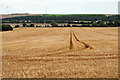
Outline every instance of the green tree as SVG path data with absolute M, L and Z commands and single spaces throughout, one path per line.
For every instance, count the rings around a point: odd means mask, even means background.
M 51 23 L 52 27 L 58 27 L 57 23 L 53 21 Z
M 19 25 L 15 25 L 15 28 L 19 28 L 20 26 Z
M 96 21 L 93 21 L 92 24 L 92 26 L 96 26 Z
M 0 24 L 0 31 L 12 31 L 13 29 L 10 25 L 2 24 Z
M 120 20 L 116 20 L 118 21 L 115 21 L 115 26 L 119 27 L 120 25 Z
M 35 25 L 34 24 L 30 24 L 30 27 L 35 27 Z
M 22 24 L 24 28 L 25 27 L 28 25 L 25 23 Z
M 99 24 L 100 25 L 98 26 L 105 27 L 107 26 L 104 21 L 100 21 Z

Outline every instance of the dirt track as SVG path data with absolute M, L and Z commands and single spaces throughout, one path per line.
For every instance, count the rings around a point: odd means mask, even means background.
M 20 28 L 18 29 L 13 30 L 15 31 L 2 32 L 2 51 L 3 49 L 2 58 L 2 65 L 3 69 L 2 70 L 2 77 L 7 78 L 59 78 L 117 78 L 118 76 L 118 28 L 66 28 Z M 72 35 L 72 49 L 70 49 L 70 38 Z M 71 30 L 71 34 L 70 36 L 70 32 Z

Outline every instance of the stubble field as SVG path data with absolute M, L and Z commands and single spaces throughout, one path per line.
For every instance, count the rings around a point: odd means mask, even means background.
M 104 27 L 98 28 L 87 28 L 80 27 L 76 28 L 21 28 L 15 29 L 12 31 L 5 32 L 1 32 L 2 34 L 2 77 L 5 78 L 117 78 L 118 76 L 118 28 L 102 28 Z

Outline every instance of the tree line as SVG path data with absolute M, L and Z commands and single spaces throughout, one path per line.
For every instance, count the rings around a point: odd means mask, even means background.
M 54 15 L 46 16 L 48 15 L 40 16 L 23 16 L 19 17 L 5 18 L 1 20 L 5 23 L 9 22 L 7 23 L 21 23 L 22 20 L 22 22 L 27 21 L 27 23 L 51 23 L 52 20 L 53 22 L 53 20 L 57 22 L 58 23 L 75 23 L 72 21 L 95 21 L 99 20 L 106 21 L 116 21 L 118 19 L 118 15 L 113 15 L 109 16 L 103 15 L 83 15 L 77 14 L 79 15 L 62 15 L 58 16 Z
M 80 25 L 76 24 L 72 24 L 68 23 L 63 25 L 57 25 L 59 24 L 54 21 L 52 21 L 51 24 L 42 26 L 43 25 L 36 25 L 33 23 L 30 24 L 24 23 L 21 25 L 23 26 L 15 25 L 15 28 L 22 27 L 119 27 L 120 25 L 120 21 L 117 21 L 113 23 L 114 22 L 110 22 L 98 21 L 94 21 L 90 23 L 92 24 L 82 24 Z

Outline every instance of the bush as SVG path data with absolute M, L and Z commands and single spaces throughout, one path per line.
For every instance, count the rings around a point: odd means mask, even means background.
M 64 27 L 68 27 L 65 25 L 64 23 Z
M 71 27 L 70 24 L 67 24 L 67 27 Z
M 19 25 L 15 25 L 15 28 L 19 28 L 20 26 Z
M 93 21 L 92 24 L 93 27 L 107 27 L 107 24 L 103 21 L 99 21 L 97 22 Z
M 72 25 L 72 27 L 80 27 L 82 26 L 76 25 Z
M 25 23 L 22 24 L 24 28 L 25 27 L 28 25 Z
M 30 27 L 31 26 L 27 24 L 26 27 Z
M 45 27 L 51 27 L 49 25 L 45 25 Z
M 53 21 L 51 23 L 52 27 L 58 27 L 57 23 Z
M 39 26 L 37 27 L 41 27 L 43 26 Z
M 64 27 L 64 25 L 60 25 L 59 27 Z
M 119 27 L 120 25 L 120 20 L 116 20 L 118 21 L 115 21 L 115 26 Z
M 90 24 L 83 24 L 80 26 L 85 27 L 90 27 Z
M 35 26 L 38 27 L 38 25 Z
M 30 27 L 35 27 L 35 25 L 34 24 L 30 24 Z
M 99 24 L 100 27 L 107 27 L 107 26 L 104 21 L 100 21 Z
M 0 31 L 12 31 L 13 29 L 10 25 L 2 24 L 0 24 Z

